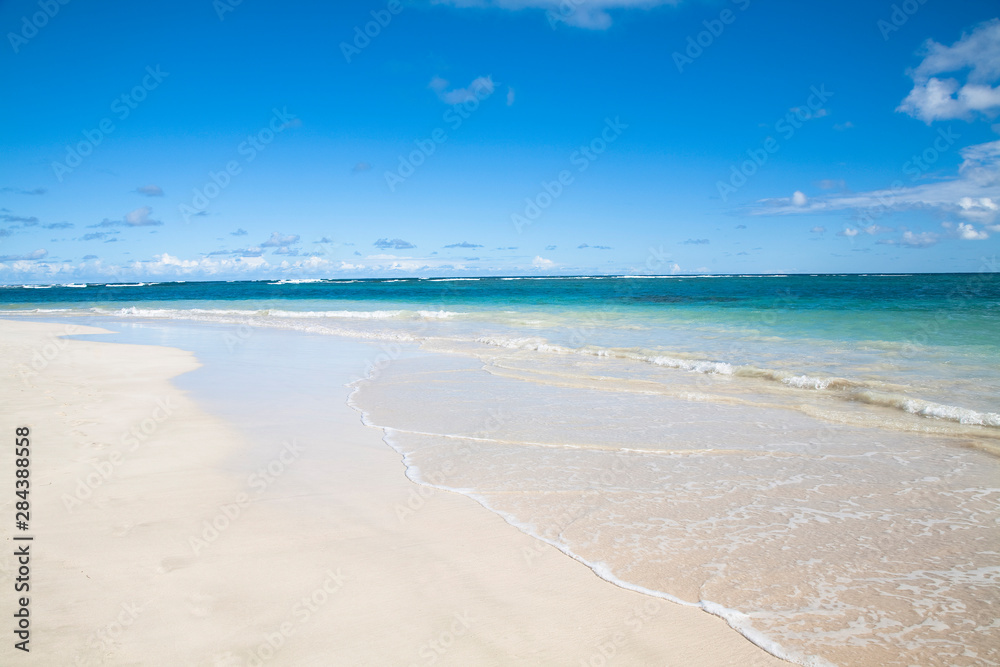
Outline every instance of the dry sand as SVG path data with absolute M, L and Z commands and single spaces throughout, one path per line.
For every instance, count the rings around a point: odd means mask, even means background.
M 336 424 L 323 452 L 277 444 L 265 459 L 273 475 L 249 477 L 231 464 L 249 444 L 238 428 L 206 412 L 170 382 L 173 377 L 199 367 L 192 353 L 170 348 L 59 339 L 68 325 L 0 321 L 1 428 L 12 445 L 16 426 L 31 427 L 31 654 L 14 650 L 14 475 L 13 446 L 0 449 L 3 555 L 0 564 L 4 625 L 0 664 L 65 665 L 619 665 L 788 665 L 759 649 L 712 615 L 615 587 L 556 550 L 524 534 L 464 496 L 420 487 L 407 480 L 398 455 L 343 402 L 324 417 Z

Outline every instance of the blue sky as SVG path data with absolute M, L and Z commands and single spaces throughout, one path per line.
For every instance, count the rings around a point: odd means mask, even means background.
M 1 3 L 0 283 L 348 276 L 639 273 L 738 273 L 975 271 L 990 267 L 1000 236 L 1000 15 L 994 2 L 763 2 L 759 0 L 469 0 L 340 2 L 199 0 L 153 3 L 7 0 Z

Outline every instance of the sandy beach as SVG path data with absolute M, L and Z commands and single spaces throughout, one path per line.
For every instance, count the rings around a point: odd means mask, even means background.
M 308 416 L 277 410 L 260 418 L 271 425 L 256 442 L 240 426 L 206 410 L 173 383 L 182 374 L 201 371 L 194 354 L 177 349 L 60 338 L 67 333 L 101 333 L 88 327 L 5 321 L 0 322 L 0 354 L 3 360 L 3 430 L 11 435 L 20 426 L 31 427 L 31 504 L 30 657 L 15 650 L 9 633 L 0 652 L 3 664 L 74 665 L 355 665 L 602 665 L 607 664 L 730 665 L 783 664 L 709 614 L 613 586 L 562 553 L 526 535 L 466 497 L 418 486 L 407 479 L 399 456 L 345 403 L 362 344 L 345 340 L 341 377 L 323 378 L 343 399 L 309 424 L 297 423 L 294 438 L 279 440 L 283 419 L 300 420 Z M 5 493 L 3 588 L 10 591 L 17 567 L 12 551 L 13 480 L 7 475 L 11 493 Z M 13 471 L 13 451 L 3 448 L 2 470 Z M 294 403 L 294 387 L 272 387 Z M 16 601 L 4 595 L 8 619 Z M 264 365 L 251 371 L 268 377 Z

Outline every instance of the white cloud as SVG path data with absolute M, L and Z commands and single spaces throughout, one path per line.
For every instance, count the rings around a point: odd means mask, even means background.
M 160 221 L 151 219 L 149 216 L 153 210 L 148 206 L 144 206 L 132 211 L 125 216 L 125 221 L 128 226 L 158 226 L 164 224 Z
M 958 223 L 956 230 L 960 239 L 967 240 L 984 240 L 988 238 L 988 235 L 985 231 L 977 230 L 971 224 L 965 223 Z
M 884 239 L 877 242 L 878 244 L 887 245 L 894 245 L 912 248 L 922 248 L 931 246 L 936 244 L 940 239 L 940 235 L 930 232 L 923 232 L 915 233 L 911 231 L 905 231 L 900 239 Z
M 924 60 L 908 73 L 915 83 L 913 88 L 897 109 L 926 122 L 948 119 L 970 119 L 979 113 L 993 118 L 1000 109 L 1000 87 L 992 86 L 1000 77 L 1000 19 L 995 18 L 980 24 L 969 34 L 965 34 L 950 47 L 928 40 L 923 46 Z M 962 72 L 968 70 L 965 84 L 956 78 L 940 78 L 936 75 Z
M 474 100 L 482 100 L 493 94 L 495 86 L 491 76 L 480 76 L 473 80 L 468 87 L 448 90 L 448 81 L 438 77 L 434 77 L 429 84 L 430 88 L 435 91 L 440 99 L 447 104 L 459 104 Z
M 826 228 L 822 226 L 816 226 L 809 230 L 813 233 L 821 234 L 826 232 Z
M 881 233 L 890 233 L 895 231 L 894 228 L 887 227 L 883 227 L 877 224 L 873 224 L 863 228 L 863 230 L 866 234 L 873 235 Z
M 544 269 L 552 268 L 554 265 L 554 261 L 541 257 L 540 255 L 536 255 L 536 256 L 532 262 L 532 265 L 537 268 Z
M 859 233 L 858 229 L 848 227 L 838 233 L 838 235 L 850 238 L 856 237 Z
M 996 218 L 1000 207 L 993 199 L 986 197 L 975 199 L 968 197 L 963 197 L 957 202 L 961 210 L 960 215 L 968 219 L 977 220 L 990 221 Z
M 474 7 L 492 7 L 511 10 L 534 9 L 546 9 L 546 17 L 551 22 L 564 22 L 579 28 L 604 30 L 610 27 L 613 21 L 607 10 L 618 9 L 649 9 L 657 6 L 679 4 L 680 0 L 433 0 L 440 4 L 448 4 L 463 8 Z
M 156 185 L 150 184 L 151 185 L 141 186 L 136 188 L 136 192 L 143 195 L 152 197 L 155 196 L 164 196 L 164 192 L 160 187 Z
M 808 200 L 807 196 L 803 192 L 799 191 L 795 191 L 792 196 L 791 199 L 792 204 L 799 207 L 807 205 Z
M 506 98 L 506 102 L 507 106 L 512 106 L 515 100 L 515 92 L 512 87 L 508 87 L 507 95 Z

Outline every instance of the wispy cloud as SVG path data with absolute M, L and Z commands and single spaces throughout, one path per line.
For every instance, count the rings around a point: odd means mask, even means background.
M 274 247 L 276 248 L 287 247 L 299 241 L 299 235 L 282 235 L 277 232 L 272 232 L 270 238 L 259 245 L 262 247 Z
M 9 193 L 25 195 L 43 195 L 47 193 L 47 189 L 40 187 L 28 190 L 20 188 L 10 187 L 0 188 L 0 193 Z
M 104 240 L 110 237 L 111 235 L 120 233 L 116 231 L 114 232 L 94 232 L 88 233 L 83 235 L 79 240 L 85 241 L 100 240 Z
M 932 246 L 938 243 L 940 239 L 940 235 L 932 232 L 917 232 L 907 231 L 898 239 L 880 239 L 876 244 L 898 246 L 910 248 L 923 248 Z
M 496 88 L 491 76 L 480 76 L 475 79 L 465 88 L 448 89 L 449 81 L 439 77 L 434 77 L 428 85 L 438 96 L 442 101 L 448 104 L 459 104 L 473 100 L 481 100 L 491 95 Z
M 883 212 L 913 209 L 935 209 L 949 215 L 956 215 L 966 219 L 983 222 L 990 222 L 996 219 L 1000 208 L 1000 140 L 961 149 L 963 160 L 956 177 L 915 186 L 892 188 L 859 193 L 837 194 L 810 198 L 804 205 L 796 205 L 792 198 L 762 199 L 749 211 L 751 215 L 790 215 L 820 213 L 843 210 L 874 210 Z
M 125 216 L 125 223 L 129 226 L 159 226 L 164 224 L 160 221 L 149 218 L 153 210 L 148 206 L 144 206 L 132 211 Z
M 33 226 L 39 223 L 38 217 L 33 216 L 28 217 L 12 215 L 4 213 L 0 213 L 0 221 L 7 223 L 19 223 L 28 226 Z
M 484 247 L 483 245 L 471 243 L 464 241 L 460 243 L 455 243 L 444 246 L 444 248 L 479 248 Z
M 629 9 L 650 9 L 657 6 L 679 4 L 680 0 L 502 0 L 437 0 L 443 4 L 448 4 L 462 8 L 469 8 L 473 7 L 486 8 L 490 7 L 511 10 L 533 9 L 544 10 L 547 20 L 551 23 L 562 22 L 576 27 L 603 31 L 611 26 L 613 20 L 608 10 Z
M 141 186 L 134 191 L 145 196 L 153 197 L 157 197 L 164 196 L 164 192 L 159 186 L 150 184 L 151 185 Z
M 0 262 L 17 261 L 28 261 L 42 259 L 49 253 L 44 249 L 39 249 L 29 253 L 17 255 L 6 255 L 0 256 Z
M 245 229 L 241 228 L 238 228 L 238 229 L 230 233 L 231 236 L 236 236 L 236 237 L 249 235 L 248 234 L 248 233 Z
M 130 212 L 121 220 L 105 219 L 101 222 L 94 225 L 89 225 L 90 228 L 104 228 L 122 226 L 134 227 L 145 226 L 160 226 L 164 224 L 161 221 L 150 218 L 152 211 L 151 207 L 145 206 L 136 209 Z
M 396 238 L 396 239 L 381 238 L 372 244 L 374 247 L 382 249 L 410 249 L 417 247 L 413 244 L 404 240 Z
M 692 239 L 690 238 L 682 242 L 682 244 L 689 245 L 704 245 L 710 243 L 710 239 Z

